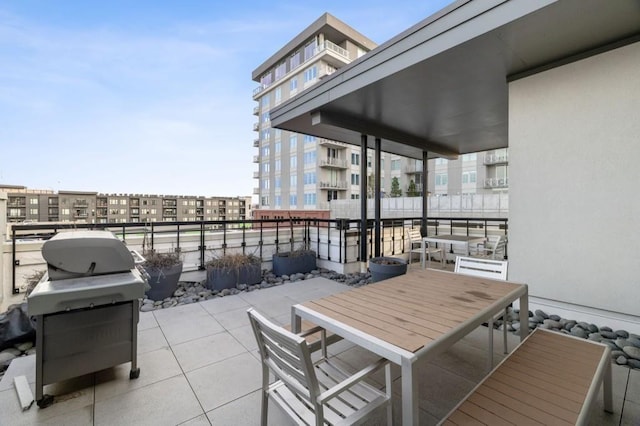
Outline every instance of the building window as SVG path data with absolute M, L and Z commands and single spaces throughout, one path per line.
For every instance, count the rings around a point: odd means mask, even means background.
M 297 157 L 295 156 L 291 156 L 290 159 L 290 169 L 293 170 L 297 167 Z
M 303 157 L 305 166 L 310 165 L 315 165 L 316 163 L 316 150 L 312 151 L 305 152 Z
M 316 193 L 305 193 L 304 196 L 304 205 L 315 205 L 316 203 Z
M 268 93 L 264 95 L 263 95 L 261 99 L 261 105 L 263 109 L 265 108 L 269 108 L 270 104 L 270 94 Z
M 290 206 L 296 206 L 297 204 L 297 195 L 295 194 L 291 194 L 289 198 L 290 198 L 289 202 Z
M 34 208 L 30 209 L 30 215 L 38 215 L 38 210 L 37 208 Z
M 270 151 L 270 150 L 269 146 L 266 146 L 262 148 L 262 156 L 266 158 L 267 157 L 269 157 Z
M 269 197 L 267 196 L 262 196 L 261 199 L 261 205 L 264 206 L 268 206 L 269 204 Z
M 290 177 L 290 185 L 292 188 L 297 186 L 297 176 L 296 174 L 292 174 Z
M 356 153 L 351 153 L 351 164 L 356 166 L 360 164 L 360 155 Z
M 317 137 L 309 135 L 305 135 L 304 138 L 304 143 L 306 144 L 311 143 L 315 143 Z
M 262 188 L 265 189 L 269 189 L 269 180 L 267 179 L 263 179 L 262 184 Z
M 277 155 L 278 154 L 281 152 L 281 142 L 279 141 L 274 143 L 274 151 Z
M 317 66 L 313 66 L 304 71 L 304 82 L 307 83 L 313 81 L 317 78 Z
M 475 153 L 471 153 L 469 154 L 463 154 L 462 157 L 463 162 L 470 161 L 476 161 L 477 157 L 477 154 Z
M 354 185 L 360 185 L 360 183 L 359 174 L 353 173 L 351 175 L 351 184 Z
M 281 170 L 281 161 L 280 159 L 276 159 L 275 161 L 274 168 L 276 172 L 282 171 Z
M 282 92 L 281 87 L 277 87 L 274 92 L 275 102 L 276 106 L 277 105 L 282 102 Z
M 264 162 L 263 164 L 262 162 L 262 169 L 263 173 L 268 173 L 270 170 L 269 164 L 268 162 Z
M 275 69 L 275 79 L 277 80 L 283 77 L 286 73 L 286 62 L 283 61 L 283 62 L 278 65 Z
M 438 185 L 447 185 L 448 183 L 448 175 L 445 173 L 437 173 L 435 177 L 435 184 Z
M 263 112 L 261 116 L 261 121 L 263 124 L 271 122 L 270 121 L 270 116 L 269 112 Z
M 290 58 L 290 70 L 292 70 L 301 64 L 301 53 L 300 51 L 296 51 Z
M 436 158 L 435 160 L 435 164 L 438 165 L 446 165 L 448 162 L 448 160 L 444 158 Z
M 317 51 L 317 39 L 315 38 L 307 44 L 304 48 L 304 59 L 305 61 L 309 59 L 315 55 Z
M 476 175 L 476 171 L 468 171 L 462 173 L 462 182 L 463 184 L 472 183 L 476 183 L 477 176 Z
M 360 198 L 359 195 L 360 194 L 351 194 L 351 199 L 354 200 L 358 200 Z
M 263 129 L 261 133 L 261 137 L 263 141 L 268 141 L 270 137 L 270 129 Z
M 309 173 L 304 173 L 304 183 L 305 185 L 312 184 L 316 184 L 316 173 L 314 172 L 307 172 Z
M 296 92 L 297 90 L 297 78 L 293 78 L 292 80 L 291 78 L 289 85 L 290 91 L 292 94 Z
M 400 160 L 398 159 L 392 159 L 391 162 L 391 170 L 393 171 L 400 170 Z
M 276 195 L 274 198 L 275 206 L 277 207 L 281 207 L 282 201 L 282 196 L 280 195 Z
M 272 77 L 271 72 L 269 72 L 261 77 L 261 83 L 262 87 L 266 88 L 267 87 L 272 83 Z
M 292 151 L 296 150 L 297 144 L 297 135 L 293 135 L 291 136 L 290 137 L 290 151 Z
M 36 198 L 31 198 L 29 202 L 32 205 L 38 205 L 38 199 Z
M 280 176 L 276 176 L 274 180 L 274 187 L 277 189 L 281 188 L 281 178 Z

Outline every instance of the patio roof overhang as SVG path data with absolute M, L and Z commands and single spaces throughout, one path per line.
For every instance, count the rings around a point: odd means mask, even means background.
M 626 44 L 640 40 L 640 0 L 501 0 L 481 1 L 459 0 L 400 34 L 289 101 L 271 111 L 271 123 L 273 127 L 359 145 L 363 134 L 381 138 L 381 150 L 420 160 L 425 149 L 433 157 L 454 158 L 460 154 L 508 147 L 508 82 L 532 74 Z

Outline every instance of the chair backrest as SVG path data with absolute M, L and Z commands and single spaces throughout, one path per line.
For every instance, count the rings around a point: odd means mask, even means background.
M 268 373 L 265 369 L 270 370 L 278 379 L 282 380 L 295 395 L 304 400 L 315 408 L 315 412 L 322 418 L 322 406 L 317 403 L 317 398 L 320 394 L 318 382 L 306 340 L 298 335 L 292 333 L 273 323 L 252 308 L 247 311 L 257 341 L 261 356 L 263 368 L 263 377 L 267 376 L 267 382 L 262 385 L 268 385 Z
M 422 238 L 421 234 L 420 229 L 416 228 L 406 228 L 406 231 L 409 236 L 409 239 L 410 243 L 417 243 L 421 242 Z
M 457 256 L 455 266 L 454 272 L 467 275 L 502 280 L 507 280 L 507 273 L 508 261 L 502 261 L 490 259 Z

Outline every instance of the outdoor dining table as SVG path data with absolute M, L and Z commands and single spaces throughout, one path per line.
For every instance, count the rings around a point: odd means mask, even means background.
M 445 249 L 443 249 L 443 256 L 446 256 L 446 245 L 462 245 L 465 249 L 465 254 L 469 255 L 469 248 L 470 244 L 485 242 L 486 238 L 481 236 L 453 235 L 430 235 L 432 236 L 423 237 L 421 244 L 421 265 L 424 270 L 425 266 L 425 243 L 437 243 L 445 245 Z
M 308 320 L 400 366 L 402 377 L 402 424 L 409 425 L 418 425 L 418 384 L 415 376 L 417 360 L 428 360 L 444 351 L 518 298 L 520 302 L 520 320 L 523 325 L 528 323 L 528 285 L 504 281 L 500 281 L 428 269 L 410 270 L 406 274 L 323 298 L 306 302 L 292 306 L 292 329 L 296 332 L 300 331 L 302 319 Z M 529 327 L 520 327 L 521 340 L 525 338 Z

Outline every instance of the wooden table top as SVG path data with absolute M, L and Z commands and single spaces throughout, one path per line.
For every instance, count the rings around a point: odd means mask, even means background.
M 413 270 L 403 275 L 327 297 L 303 303 L 302 305 L 328 317 L 411 352 L 415 352 L 479 314 L 489 309 L 498 301 L 522 289 L 523 285 L 507 282 L 426 269 L 424 270 Z
M 484 240 L 485 238 L 481 236 L 476 236 L 454 235 L 432 235 L 422 238 L 428 241 L 434 241 L 439 240 L 437 241 L 454 242 L 459 242 L 466 243 L 478 240 Z

